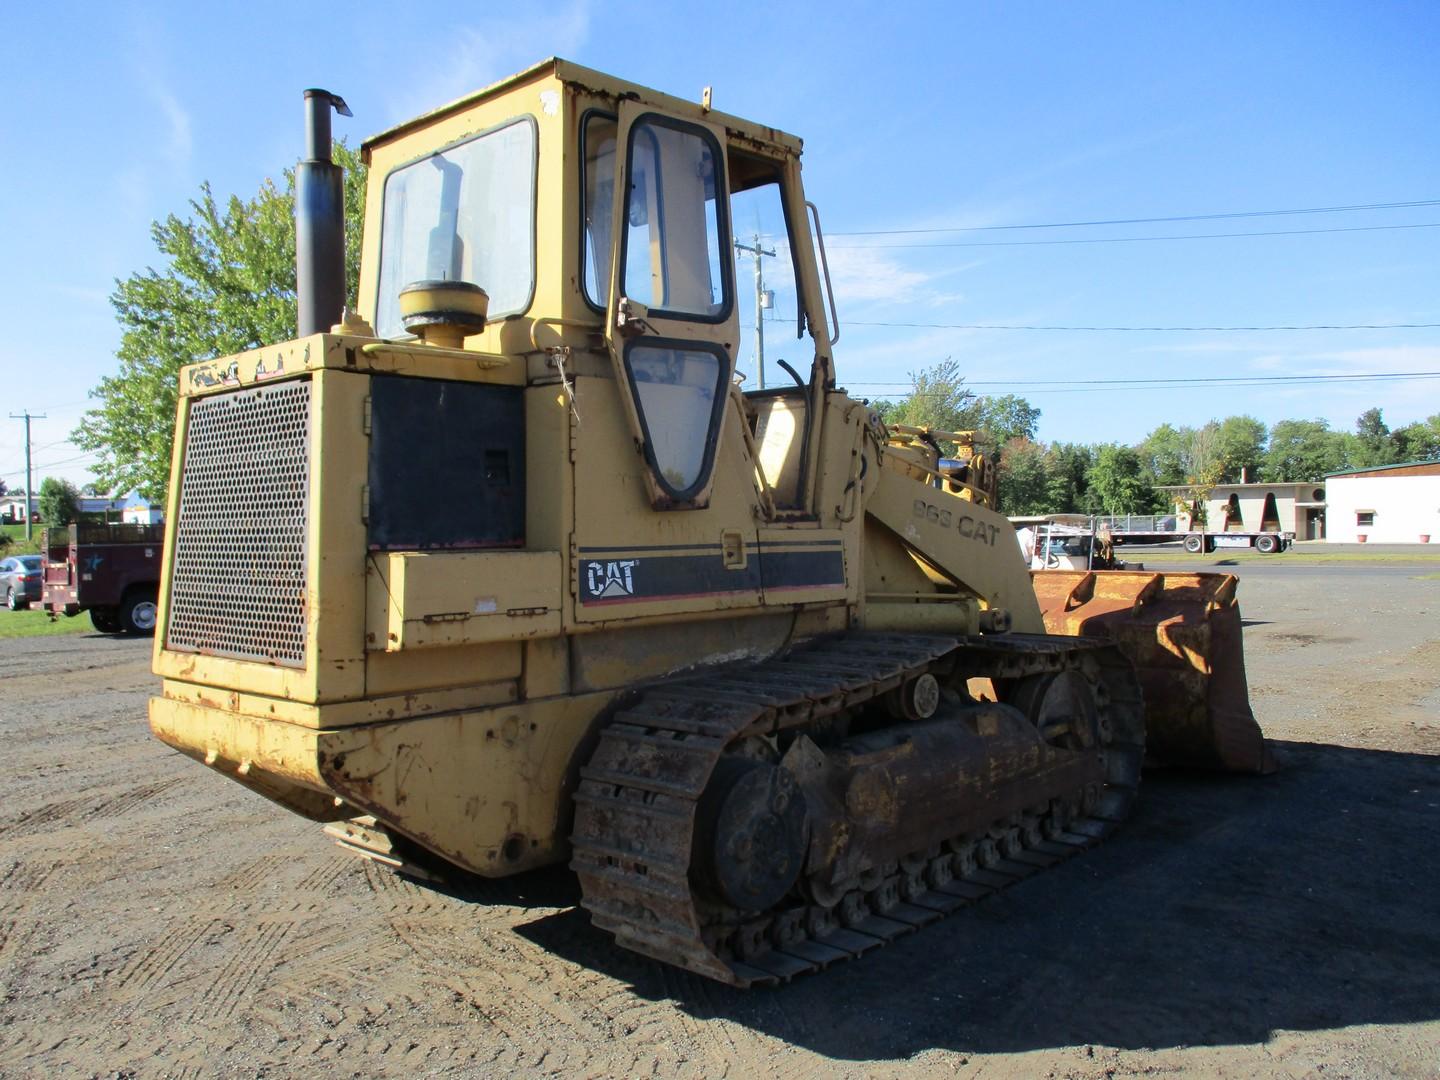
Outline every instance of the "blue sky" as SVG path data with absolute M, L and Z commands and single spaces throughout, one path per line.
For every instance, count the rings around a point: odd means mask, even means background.
M 1186 216 L 1440 199 L 1439 5 L 1433 3 L 773 4 L 684 5 L 412 3 L 327 6 L 257 1 L 243 6 L 145 3 L 8 10 L 0 140 L 0 230 L 7 254 L 0 269 L 12 330 L 0 353 L 6 411 L 48 412 L 34 427 L 40 474 L 88 480 L 81 452 L 65 442 L 97 381 L 113 369 L 118 330 L 107 298 L 117 280 L 156 262 L 149 222 L 184 208 L 203 181 L 246 197 L 299 156 L 301 89 L 318 84 L 343 94 L 356 114 L 335 128 L 353 142 L 554 53 L 687 98 L 713 84 L 716 107 L 802 135 L 808 195 L 823 209 L 843 328 L 836 355 L 842 383 L 864 397 L 904 388 L 909 373 L 952 356 L 979 391 L 1023 393 L 1042 409 L 1041 439 L 1136 441 L 1161 421 L 1194 424 L 1244 410 L 1264 420 L 1319 416 L 1347 429 L 1363 409 L 1378 404 L 1393 427 L 1440 411 L 1440 380 L 1081 392 L 1025 384 L 1066 379 L 1214 377 L 1440 371 L 1440 329 L 1171 332 L 947 329 L 950 325 L 1195 326 L 1440 323 L 1440 228 L 1413 227 L 1440 222 L 1440 206 L 1095 227 L 848 236 L 844 233 Z M 23 425 L 0 417 L 0 479 L 20 483 Z M 1356 228 L 1299 235 L 1057 244 L 1042 241 Z M 778 326 L 766 353 L 797 359 Z

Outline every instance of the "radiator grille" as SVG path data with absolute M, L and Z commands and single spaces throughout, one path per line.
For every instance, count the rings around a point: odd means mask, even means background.
M 198 399 L 191 404 L 185 442 L 165 647 L 302 668 L 306 660 L 306 542 L 309 502 L 310 380 L 306 379 Z

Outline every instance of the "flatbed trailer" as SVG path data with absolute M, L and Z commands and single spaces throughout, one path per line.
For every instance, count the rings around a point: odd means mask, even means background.
M 1253 548 L 1265 554 L 1279 553 L 1289 549 L 1296 537 L 1296 533 L 1266 530 L 1258 531 L 1211 531 L 1181 527 L 1188 519 L 1177 514 L 1164 515 L 1119 515 L 1097 516 L 1094 520 L 1096 529 L 1108 529 L 1114 543 L 1121 545 L 1181 543 L 1187 552 L 1206 553 L 1223 548 Z
M 122 633 L 147 636 L 155 632 L 156 604 L 163 540 L 164 524 L 70 524 L 67 529 L 46 529 L 42 541 L 45 562 L 41 606 L 54 618 L 88 611 L 95 628 L 104 633 Z
M 1295 540 L 1295 533 L 1265 531 L 1261 532 L 1216 532 L 1192 531 L 1180 537 L 1185 550 L 1192 553 L 1212 552 L 1222 548 L 1252 548 L 1264 554 L 1275 554 L 1287 550 Z

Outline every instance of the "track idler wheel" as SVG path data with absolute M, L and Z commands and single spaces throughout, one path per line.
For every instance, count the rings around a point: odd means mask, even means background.
M 1006 697 L 1007 702 L 1027 715 L 1035 725 L 1046 743 L 1062 749 L 1079 751 L 1093 748 L 1105 733 L 1100 730 L 1099 712 L 1093 686 L 1079 671 L 1067 670 L 1062 672 L 1032 675 L 1022 680 Z
M 909 680 L 885 696 L 884 705 L 891 716 L 898 720 L 917 721 L 929 719 L 935 714 L 941 702 L 941 693 L 938 681 L 934 675 L 927 672 Z
M 699 806 L 696 849 L 694 853 L 697 875 L 716 899 L 742 911 L 764 911 L 778 904 L 795 884 L 803 867 L 810 838 L 806 799 L 793 775 L 784 767 L 752 758 L 725 757 L 718 764 Z

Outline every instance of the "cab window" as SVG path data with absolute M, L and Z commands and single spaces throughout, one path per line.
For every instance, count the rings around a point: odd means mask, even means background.
M 744 287 L 737 290 L 741 333 L 737 353 L 737 367 L 746 374 L 747 389 L 760 384 L 754 330 L 757 319 L 764 323 L 767 376 L 764 386 L 791 387 L 791 378 L 777 367 L 778 360 L 785 360 L 802 373 L 808 369 L 813 358 L 809 351 L 793 343 L 803 335 L 806 323 L 798 281 L 798 271 L 784 199 L 780 164 L 772 159 L 731 147 L 729 151 L 732 220 L 735 228 L 736 280 L 749 284 L 754 278 L 756 260 L 760 263 L 761 289 Z
M 624 289 L 628 298 L 664 314 L 716 323 L 727 318 L 731 307 L 731 264 L 728 212 L 723 200 L 724 184 L 716 164 L 723 159 L 713 137 L 702 128 L 660 116 L 645 116 L 631 126 L 627 149 L 629 189 L 626 194 L 625 233 L 621 239 Z
M 617 120 L 613 115 L 591 112 L 583 119 L 582 148 L 584 203 L 584 223 L 582 247 L 582 279 L 586 301 L 596 309 L 605 310 L 610 277 L 611 241 L 615 172 L 615 153 L 617 134 Z
M 704 486 L 712 467 L 718 425 L 723 412 L 727 362 L 722 350 L 714 347 L 644 337 L 630 344 L 625 353 L 625 368 L 645 433 L 645 454 L 662 487 L 674 498 L 687 499 Z
M 489 296 L 489 318 L 495 319 L 527 310 L 535 283 L 535 244 L 536 126 L 531 118 L 522 118 L 394 170 L 384 183 L 377 333 L 384 337 L 404 336 L 397 297 L 404 286 L 420 280 L 467 281 L 483 287 Z

